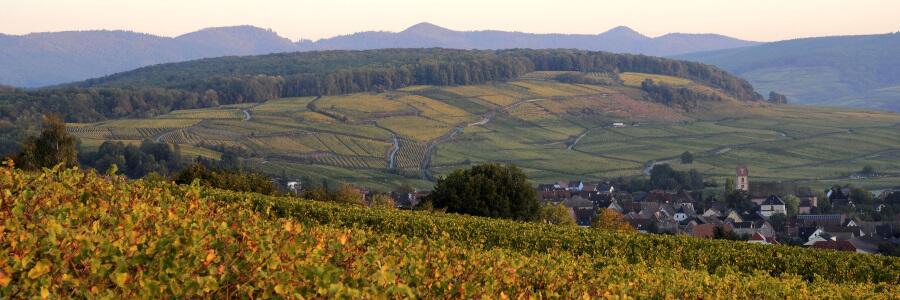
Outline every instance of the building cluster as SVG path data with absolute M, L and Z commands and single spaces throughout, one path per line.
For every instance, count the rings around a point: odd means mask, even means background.
M 577 181 L 538 185 L 537 189 L 543 203 L 565 206 L 579 226 L 590 226 L 598 214 L 599 209 L 611 209 L 620 213 L 636 230 L 647 233 L 678 234 L 706 238 L 723 238 L 747 240 L 752 243 L 771 244 L 787 243 L 818 248 L 869 253 L 878 252 L 878 245 L 885 243 L 900 244 L 900 216 L 893 218 L 894 221 L 862 221 L 847 214 L 856 205 L 849 190 L 844 188 L 833 188 L 825 194 L 835 211 L 840 211 L 845 213 L 823 214 L 819 208 L 819 198 L 813 190 L 788 183 L 770 182 L 751 182 L 748 169 L 743 166 L 737 168 L 733 189 L 746 191 L 753 203 L 753 209 L 743 210 L 728 206 L 725 201 L 706 201 L 687 191 L 675 191 L 655 190 L 631 193 L 619 190 L 608 182 L 588 182 Z M 796 210 L 789 218 L 787 205 L 783 199 L 792 195 L 800 200 Z M 900 191 L 884 191 L 880 197 L 890 198 L 894 192 L 893 201 L 900 201 Z M 882 200 L 881 208 L 890 201 Z

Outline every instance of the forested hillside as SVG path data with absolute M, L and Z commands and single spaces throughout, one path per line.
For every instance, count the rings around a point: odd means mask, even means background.
M 73 122 L 93 122 L 112 118 L 153 116 L 173 110 L 262 101 L 282 97 L 332 95 L 360 92 L 389 90 L 414 85 L 465 85 L 513 79 L 532 71 L 637 72 L 683 77 L 720 90 L 736 98 L 752 101 L 762 99 L 746 81 L 708 65 L 647 56 L 573 50 L 506 50 L 492 51 L 433 49 L 390 49 L 363 51 L 333 51 L 277 54 L 245 57 L 228 57 L 154 66 L 61 87 L 33 90 L 6 89 L 0 92 L 0 119 L 19 124 L 34 124 L 42 114 L 56 113 Z
M 774 91 L 785 94 L 795 103 L 873 108 L 900 111 L 900 41 L 900 33 L 877 35 L 843 36 L 798 39 L 764 44 L 750 47 L 684 55 L 679 58 L 712 64 L 749 80 L 763 93 Z

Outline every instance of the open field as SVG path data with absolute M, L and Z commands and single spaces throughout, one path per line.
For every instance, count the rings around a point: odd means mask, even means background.
M 640 90 L 626 86 L 596 86 L 557 83 L 551 79 L 555 73 L 542 72 L 514 81 L 481 85 L 444 87 L 416 86 L 381 94 L 369 93 L 336 96 L 275 99 L 262 103 L 210 109 L 176 111 L 156 118 L 120 120 L 91 124 L 71 124 L 70 131 L 82 138 L 85 150 L 95 149 L 104 139 L 137 142 L 146 139 L 182 145 L 183 152 L 217 158 L 217 152 L 203 152 L 208 145 L 227 145 L 247 148 L 255 154 L 251 164 L 270 173 L 333 179 L 387 189 L 405 183 L 429 188 L 425 174 L 438 175 L 479 162 L 509 162 L 520 166 L 537 182 L 582 178 L 588 180 L 637 175 L 652 161 L 670 161 L 686 150 L 697 156 L 693 164 L 672 163 L 676 169 L 697 169 L 720 181 L 731 175 L 736 164 L 748 164 L 753 178 L 769 180 L 797 180 L 816 187 L 848 181 L 849 175 L 870 164 L 886 177 L 852 182 L 872 189 L 900 186 L 900 114 L 830 108 L 745 104 L 726 99 L 690 113 L 642 100 Z M 681 78 L 635 73 L 622 73 L 625 84 L 640 84 L 642 78 L 707 89 Z M 611 127 L 612 122 L 625 122 L 625 127 Z

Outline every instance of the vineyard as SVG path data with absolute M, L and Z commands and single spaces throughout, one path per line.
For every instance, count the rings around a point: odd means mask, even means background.
M 651 236 L 433 213 L 394 211 L 345 206 L 291 198 L 269 197 L 148 181 L 131 181 L 70 169 L 51 169 L 38 174 L 3 168 L 0 173 L 0 217 L 5 221 L 0 229 L 0 298 L 518 298 L 854 298 L 887 299 L 900 295 L 900 262 L 897 258 L 678 237 Z
M 418 143 L 411 141 L 401 139 L 399 151 L 397 154 L 397 167 L 401 169 L 418 168 L 424 158 L 427 147 L 427 144 Z
M 341 156 L 330 155 L 326 156 L 318 156 L 313 159 L 314 163 L 354 169 L 382 169 L 386 167 L 386 161 L 382 158 L 369 157 L 351 156 Z
M 644 79 L 720 93 L 709 87 L 681 78 L 639 73 L 618 74 L 631 86 L 572 84 L 555 81 L 560 72 L 540 72 L 509 81 L 457 86 L 415 86 L 387 92 L 315 97 L 273 99 L 261 103 L 192 110 L 179 110 L 154 118 L 114 120 L 89 124 L 71 124 L 69 130 L 83 141 L 83 151 L 95 150 L 104 140 L 136 144 L 146 139 L 218 150 L 210 145 L 236 145 L 250 150 L 261 167 L 275 175 L 299 176 L 352 182 L 360 185 L 389 186 L 395 182 L 414 182 L 418 189 L 432 186 L 423 172 L 438 176 L 473 162 L 505 162 L 520 165 L 534 182 L 553 182 L 561 180 L 606 180 L 613 177 L 640 175 L 647 161 L 666 161 L 688 150 L 697 155 L 693 164 L 675 164 L 672 168 L 701 170 L 709 179 L 721 184 L 738 164 L 750 164 L 760 180 L 793 181 L 818 189 L 829 187 L 868 164 L 890 177 L 853 182 L 854 186 L 875 190 L 895 187 L 900 174 L 900 161 L 890 158 L 900 146 L 900 114 L 827 108 L 738 102 L 723 93 L 723 100 L 704 104 L 704 109 L 689 112 L 645 100 L 641 90 L 635 87 Z M 277 157 L 305 157 L 313 153 L 328 153 L 328 160 L 293 159 L 288 166 L 268 166 L 264 163 Z M 393 134 L 403 140 L 394 169 L 387 169 Z M 434 144 L 428 172 L 419 169 L 428 143 Z M 604 73 L 581 73 L 586 77 L 604 81 L 615 79 Z M 443 139 L 464 125 L 469 125 L 451 138 Z M 626 127 L 609 128 L 613 122 L 622 122 Z

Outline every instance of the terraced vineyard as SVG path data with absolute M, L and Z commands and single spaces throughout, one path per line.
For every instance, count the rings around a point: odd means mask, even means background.
M 900 258 L 677 236 L 647 235 L 499 220 L 440 213 L 399 211 L 353 207 L 293 198 L 270 197 L 149 181 L 133 181 L 70 169 L 52 169 L 40 174 L 0 167 L 0 214 L 5 226 L 0 227 L 0 298 L 139 298 L 145 296 L 165 298 L 226 298 L 242 295 L 263 298 L 654 298 L 847 298 L 890 299 L 900 295 Z
M 119 120 L 93 124 L 73 124 L 70 130 L 90 148 L 104 140 L 137 141 L 148 139 L 194 147 L 222 144 L 246 148 L 256 154 L 249 163 L 266 172 L 319 179 L 328 178 L 388 190 L 403 182 L 424 188 L 430 187 L 429 174 L 439 175 L 469 164 L 492 161 L 516 163 L 535 181 L 553 181 L 580 178 L 587 180 L 639 175 L 649 162 L 670 160 L 686 150 L 696 154 L 693 165 L 674 164 L 677 169 L 696 168 L 721 180 L 732 173 L 735 164 L 748 164 L 756 179 L 803 180 L 804 185 L 823 186 L 845 179 L 865 165 L 871 165 L 886 177 L 852 182 L 871 189 L 900 185 L 900 136 L 895 134 L 900 127 L 899 114 L 739 102 L 726 96 L 722 102 L 704 103 L 703 109 L 689 113 L 645 100 L 637 87 L 645 79 L 711 92 L 718 91 L 682 78 L 640 73 L 620 73 L 625 86 L 606 86 L 561 83 L 553 80 L 560 72 L 534 72 L 514 81 L 464 86 L 416 86 L 383 93 L 365 93 L 349 95 L 276 99 L 260 103 L 210 109 L 177 111 L 152 119 Z M 613 122 L 624 122 L 625 128 L 611 128 Z M 200 155 L 215 157 L 217 153 L 209 149 Z M 588 77 L 609 75 L 588 73 Z M 253 118 L 245 119 L 244 109 Z M 392 153 L 395 164 L 391 170 Z

